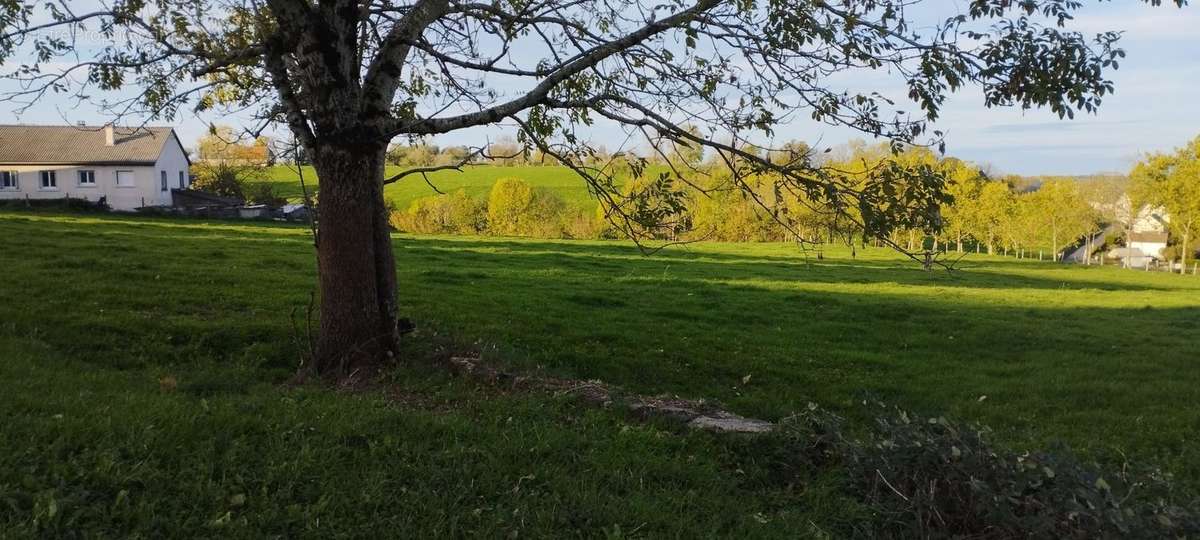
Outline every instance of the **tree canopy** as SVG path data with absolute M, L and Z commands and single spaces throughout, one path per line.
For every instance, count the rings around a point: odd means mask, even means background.
M 382 184 L 387 144 L 396 137 L 415 139 L 504 122 L 518 126 L 518 142 L 578 171 L 608 209 L 606 214 L 632 237 L 662 209 L 623 201 L 625 194 L 585 131 L 598 120 L 620 124 L 633 136 L 704 154 L 729 165 L 728 185 L 749 195 L 765 174 L 776 190 L 858 222 L 872 235 L 936 223 L 937 202 L 946 200 L 943 177 L 925 166 L 898 168 L 894 160 L 881 161 L 879 168 L 846 174 L 808 158 L 775 163 L 764 150 L 780 124 L 800 120 L 843 126 L 894 142 L 896 150 L 910 144 L 939 145 L 941 134 L 930 129 L 949 93 L 967 86 L 979 87 L 984 106 L 1045 107 L 1062 117 L 1093 111 L 1114 87 L 1105 74 L 1123 58 L 1116 31 L 1087 36 L 1070 29 L 1078 0 L 973 0 L 949 17 L 917 20 L 914 0 L 779 1 L 503 0 L 488 3 L 459 0 L 118 0 L 81 7 L 77 1 L 0 1 L 0 77 L 9 83 L 1 99 L 28 105 L 51 93 L 64 93 L 120 118 L 170 119 L 187 110 L 220 115 L 243 110 L 256 113 L 246 135 L 257 136 L 274 125 L 285 125 L 321 176 L 318 251 L 322 298 L 319 364 L 322 370 L 352 366 L 345 354 L 367 357 L 395 352 L 395 277 Z M 833 76 L 849 72 L 887 73 L 905 88 L 905 96 L 886 95 L 878 88 L 840 89 Z M 695 171 L 675 166 L 666 176 L 695 185 Z
M 1135 166 L 1131 174 L 1135 199 L 1162 207 L 1167 212 L 1170 229 L 1178 236 L 1181 243 L 1181 272 L 1185 270 L 1189 253 L 1195 251 L 1194 240 L 1200 237 L 1200 136 L 1170 153 L 1155 153 L 1149 155 Z
M 985 106 L 1046 107 L 1063 117 L 1094 110 L 1113 85 L 1103 76 L 1122 56 L 1116 31 L 1088 37 L 1068 29 L 1078 1 L 973 0 L 965 12 L 917 26 L 909 15 L 911 2 L 895 0 L 852 2 L 675 1 L 663 3 L 538 1 L 485 3 L 444 0 L 354 1 L 122 0 L 80 11 L 74 2 L 7 2 L 0 6 L 0 57 L 8 68 L 3 76 L 21 84 L 6 99 L 28 102 L 54 91 L 86 98 L 117 116 L 169 118 L 184 110 L 256 110 L 259 123 L 246 129 L 255 135 L 275 124 L 286 124 L 299 141 L 310 148 L 324 138 L 373 144 L 399 136 L 418 137 L 504 121 L 520 125 L 520 140 L 572 165 L 606 198 L 622 195 L 603 170 L 581 159 L 594 150 L 576 130 L 604 117 L 655 139 L 669 138 L 689 159 L 702 146 L 723 157 L 747 160 L 742 169 L 771 169 L 823 204 L 865 195 L 868 210 L 879 188 L 841 183 L 837 175 L 803 161 L 777 166 L 745 149 L 750 140 L 769 140 L 778 124 L 804 117 L 903 142 L 938 143 L 939 133 L 925 133 L 949 93 L 971 83 L 980 86 Z M 883 70 L 895 72 L 907 87 L 907 96 L 887 96 L 868 88 L 845 92 L 826 82 L 833 72 Z M 78 40 L 87 31 L 111 41 L 99 47 L 81 47 Z M 919 114 L 894 104 L 907 97 Z M 728 142 L 714 142 L 714 133 L 733 134 Z M 887 214 L 862 218 L 888 225 Z M 133 87 L 136 93 L 104 94 Z M 885 175 L 869 184 L 893 181 Z

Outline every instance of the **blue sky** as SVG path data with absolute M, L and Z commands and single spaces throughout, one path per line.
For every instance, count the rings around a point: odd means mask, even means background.
M 1133 1 L 1118 3 L 1088 3 L 1071 27 L 1089 33 L 1118 29 L 1125 32 L 1121 45 L 1129 54 L 1118 71 L 1108 73 L 1116 84 L 1116 93 L 1106 98 L 1098 115 L 1078 115 L 1074 121 L 1060 120 L 1046 110 L 984 109 L 978 88 L 966 88 L 948 101 L 935 128 L 946 132 L 947 154 L 997 167 L 1001 171 L 1019 174 L 1080 174 L 1127 171 L 1141 153 L 1175 147 L 1200 134 L 1200 7 L 1152 6 Z M 59 123 L 66 121 L 103 122 L 103 118 L 85 106 L 72 110 L 69 100 L 50 98 L 18 117 L 10 104 L 0 104 L 0 122 Z M 779 140 L 800 139 L 834 146 L 858 135 L 850 131 L 814 124 L 801 114 L 798 121 L 777 129 Z M 862 73 L 846 77 L 838 82 L 851 90 L 880 90 L 888 95 L 903 97 L 903 89 L 883 74 Z M 190 145 L 205 131 L 206 122 L 221 119 L 186 115 L 175 122 L 185 145 Z M 497 137 L 501 129 L 454 134 L 435 141 L 442 144 L 481 144 L 485 137 Z M 591 138 L 615 149 L 625 140 L 625 134 L 614 126 L 599 125 L 592 131 Z M 922 8 L 941 18 L 958 11 L 964 3 L 952 0 L 935 0 Z
M 1098 114 L 1077 116 L 1074 121 L 1061 121 L 1047 111 L 991 110 L 983 108 L 978 92 L 959 95 L 954 98 L 938 125 L 947 132 L 947 152 L 971 160 L 992 163 L 1006 171 L 1022 174 L 1078 174 L 1107 171 L 1126 172 L 1142 152 L 1171 149 L 1200 134 L 1200 8 L 1150 7 L 1137 1 L 1114 4 L 1089 4 L 1074 26 L 1083 31 L 1124 30 L 1121 45 L 1128 55 L 1119 70 L 1109 73 L 1116 86 L 1116 93 L 1105 98 Z

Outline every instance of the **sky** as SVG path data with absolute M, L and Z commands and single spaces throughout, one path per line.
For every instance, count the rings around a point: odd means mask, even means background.
M 1092 33 L 1108 30 L 1124 30 L 1121 45 L 1128 55 L 1117 71 L 1109 72 L 1117 91 L 1104 99 L 1097 115 L 1077 115 L 1074 121 L 1060 120 L 1048 111 L 1021 111 L 1017 109 L 985 109 L 979 92 L 967 91 L 953 98 L 938 124 L 947 134 L 947 153 L 974 161 L 991 163 L 1005 171 L 1020 174 L 1085 174 L 1097 172 L 1126 172 L 1144 152 L 1169 150 L 1200 135 L 1200 6 L 1177 8 L 1173 6 L 1152 7 L 1140 2 L 1089 4 L 1073 27 Z
M 990 166 L 1001 172 L 1025 175 L 1076 175 L 1127 171 L 1145 152 L 1170 150 L 1200 135 L 1200 6 L 1180 8 L 1169 5 L 1153 7 L 1140 1 L 1087 3 L 1070 27 L 1090 34 L 1113 29 L 1125 32 L 1119 45 L 1128 53 L 1119 70 L 1107 72 L 1117 91 L 1105 98 L 1097 115 L 1078 114 L 1074 120 L 1061 120 L 1047 110 L 985 109 L 982 95 L 977 87 L 966 87 L 947 101 L 934 128 L 946 133 L 946 154 Z M 88 106 L 75 107 L 66 98 L 48 97 L 18 116 L 11 104 L 0 103 L 0 123 L 58 124 L 79 122 L 103 123 L 106 119 Z M 777 128 L 777 140 L 798 139 L 830 146 L 863 136 L 854 132 L 813 123 L 801 113 L 794 122 Z M 903 97 L 905 92 L 883 74 L 855 73 L 838 82 L 851 91 L 882 90 L 888 95 Z M 207 122 L 230 122 L 228 118 L 197 117 L 187 112 L 174 122 L 185 146 L 191 146 L 207 131 Z M 439 144 L 479 144 L 502 133 L 503 128 L 454 134 L 432 141 Z M 590 138 L 612 148 L 620 146 L 627 136 L 616 126 L 600 124 L 591 129 Z M 965 2 L 957 0 L 934 0 L 925 8 L 940 19 L 960 11 Z

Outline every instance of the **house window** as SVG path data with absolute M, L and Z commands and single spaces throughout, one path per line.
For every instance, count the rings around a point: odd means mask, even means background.
M 15 171 L 0 171 L 0 190 L 19 190 L 19 174 Z
M 178 174 L 179 189 L 187 189 L 187 179 L 184 171 L 179 171 Z
M 78 185 L 81 187 L 93 187 L 96 185 L 95 172 L 94 170 L 80 170 L 78 173 Z
M 162 191 L 166 191 L 169 189 L 168 182 L 167 172 L 165 170 L 160 172 L 160 182 Z
M 56 190 L 57 186 L 56 171 L 50 170 L 40 171 L 40 187 L 44 190 Z
M 119 187 L 133 187 L 135 184 L 135 179 L 133 171 L 123 170 L 118 170 L 116 173 L 116 185 Z

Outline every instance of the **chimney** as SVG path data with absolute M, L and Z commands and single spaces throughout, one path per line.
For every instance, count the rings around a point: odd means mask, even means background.
M 115 145 L 114 127 L 112 123 L 109 123 L 104 126 L 105 141 L 105 145 L 110 147 Z

